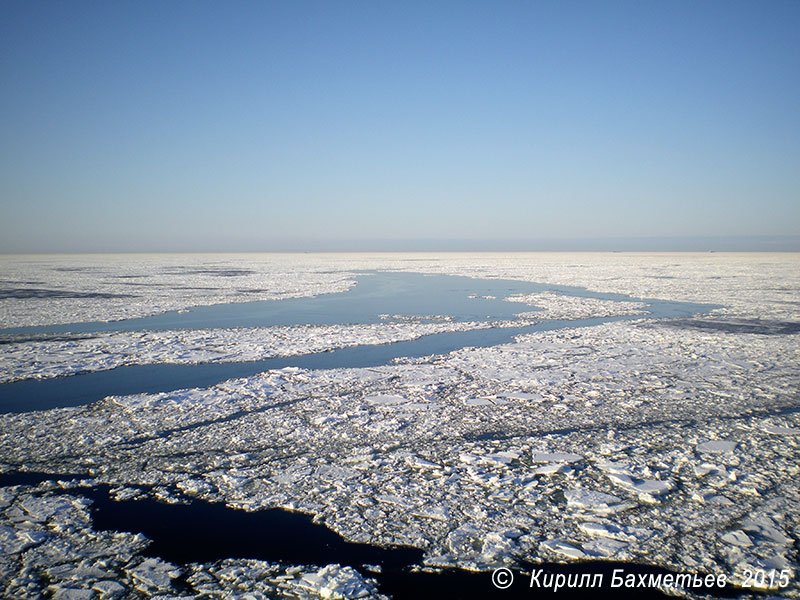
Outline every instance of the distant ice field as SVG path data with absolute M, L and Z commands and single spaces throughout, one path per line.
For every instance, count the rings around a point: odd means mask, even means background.
M 199 329 L 208 329 L 314 325 L 372 324 L 401 320 L 452 321 L 498 321 L 515 318 L 525 310 L 531 315 L 546 308 L 537 308 L 534 303 L 539 300 L 551 305 L 560 299 L 568 304 L 570 298 L 578 297 L 613 307 L 615 302 L 628 302 L 619 306 L 615 312 L 626 314 L 631 313 L 630 304 L 637 310 L 632 314 L 643 314 L 644 304 L 616 294 L 601 294 L 580 288 L 538 284 L 522 281 L 402 272 L 356 272 L 352 274 L 354 285 L 344 292 L 327 293 L 312 297 L 276 299 L 265 301 L 224 303 L 174 311 L 146 317 L 120 320 L 46 325 L 2 329 L 0 333 L 8 335 Z
M 419 353 L 387 354 L 378 364 L 266 364 L 265 370 L 174 389 L 114 394 L 82 406 L 0 415 L 0 474 L 40 473 L 46 477 L 0 488 L 0 586 L 7 597 L 59 596 L 84 597 L 71 590 L 92 590 L 96 597 L 231 595 L 259 597 L 381 597 L 381 577 L 373 566 L 239 558 L 186 563 L 148 554 L 145 537 L 98 529 L 79 486 L 107 486 L 112 499 L 144 497 L 170 503 L 219 502 L 239 511 L 286 508 L 307 513 L 346 540 L 375 547 L 409 546 L 421 553 L 420 567 L 484 571 L 533 563 L 604 561 L 640 563 L 681 572 L 723 575 L 737 587 L 757 573 L 787 576 L 761 579 L 766 596 L 799 597 L 800 477 L 800 255 L 788 254 L 544 254 L 5 256 L 0 263 L 0 320 L 3 328 L 44 327 L 0 333 L 0 371 L 4 387 L 68 382 L 129 369 L 241 365 L 276 359 L 288 361 L 420 344 Z M 273 322 L 179 322 L 222 309 L 237 318 L 257 303 L 315 307 Z M 345 302 L 328 312 L 325 303 L 372 292 L 366 283 L 388 286 L 357 308 Z M 474 342 L 424 349 L 425 341 L 464 335 Z M 126 329 L 123 319 L 144 319 L 150 329 Z M 481 280 L 479 288 L 452 284 Z M 420 288 L 422 280 L 445 287 Z M 669 592 L 695 598 L 686 589 Z M 78 473 L 83 483 L 62 476 Z
M 387 254 L 109 255 L 3 255 L 0 259 L 0 328 L 127 319 L 205 305 L 312 296 L 345 291 L 354 285 L 354 271 L 390 270 L 516 280 L 553 285 L 582 287 L 595 292 L 644 298 L 723 305 L 727 316 L 772 319 L 797 320 L 800 307 L 797 296 L 799 254 L 785 253 L 675 253 L 567 253 Z

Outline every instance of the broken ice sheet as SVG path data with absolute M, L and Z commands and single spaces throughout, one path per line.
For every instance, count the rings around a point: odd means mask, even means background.
M 563 560 L 602 556 L 615 550 L 606 539 L 628 544 L 610 557 L 727 574 L 738 564 L 784 564 L 796 570 L 796 555 L 784 550 L 796 543 L 800 511 L 796 484 L 800 457 L 795 434 L 800 422 L 791 409 L 795 404 L 800 357 L 796 337 L 673 327 L 642 321 L 532 333 L 494 348 L 475 348 L 373 369 L 287 370 L 223 383 L 212 388 L 112 399 L 91 406 L 3 417 L 0 444 L 1 468 L 85 473 L 126 490 L 175 490 L 173 494 L 225 502 L 244 511 L 281 505 L 311 513 L 348 539 L 378 544 L 403 543 L 425 549 L 427 562 L 477 568 L 521 560 Z M 419 271 L 485 275 L 577 285 L 644 298 L 670 298 L 726 305 L 719 313 L 742 318 L 798 319 L 798 269 L 766 256 L 757 265 L 730 257 L 620 257 L 614 263 L 583 255 L 566 260 L 540 256 L 526 262 L 502 257 L 474 258 L 472 263 L 425 260 L 412 263 Z M 596 491 L 620 501 L 586 502 L 569 505 L 565 491 Z M 209 590 L 230 589 L 209 565 L 197 565 Z M 675 485 L 651 504 L 635 485 Z M 738 529 L 752 541 L 751 546 L 732 545 L 721 538 Z M 286 583 L 320 569 L 274 574 Z M 266 571 L 254 566 L 236 581 L 245 582 Z M 237 337 L 209 331 L 209 344 Z M 399 257 L 384 263 L 394 268 L 409 268 Z M 733 443 L 732 449 L 701 446 L 707 442 Z M 367 401 L 387 397 L 404 398 L 397 404 Z M 769 290 L 776 279 L 786 283 L 787 291 Z M 503 531 L 523 532 L 507 541 Z M 616 470 L 602 467 L 602 460 L 617 464 Z M 287 344 L 308 342 L 301 335 Z M 36 532 L 45 529 L 28 518 Z
M 562 474 L 567 475 L 573 473 L 574 469 L 563 463 L 548 463 L 536 468 L 533 472 L 534 474 L 543 475 Z
M 74 293 L 51 298 L 25 297 L 0 299 L 0 328 L 91 321 L 108 321 L 140 317 L 203 305 L 302 297 L 345 291 L 355 284 L 352 273 L 346 269 L 334 270 L 317 259 L 296 255 L 217 255 L 212 257 L 205 255 L 162 254 L 158 255 L 72 255 L 10 256 L 3 259 L 2 274 L 6 280 L 17 281 L 20 290 L 33 289 L 44 285 L 57 291 Z
M 608 479 L 614 484 L 630 491 L 637 493 L 641 499 L 650 502 L 659 502 L 662 496 L 671 491 L 674 487 L 674 483 L 670 481 L 659 480 L 655 479 L 637 478 L 634 473 L 628 466 L 623 463 L 613 463 L 604 461 L 600 461 L 597 466 L 605 472 Z

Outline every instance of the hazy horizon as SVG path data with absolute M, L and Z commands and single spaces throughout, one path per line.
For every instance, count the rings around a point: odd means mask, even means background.
M 0 29 L 0 202 L 0 252 L 325 250 L 334 249 L 621 249 L 726 250 L 800 249 L 800 54 L 795 50 L 800 8 L 797 2 L 607 3 L 578 2 L 397 4 L 296 2 L 74 3 L 6 2 Z
M 336 242 L 313 240 L 283 244 L 265 248 L 245 247 L 234 247 L 205 249 L 188 247 L 152 249 L 148 248 L 129 249 L 119 248 L 83 248 L 59 250 L 25 250 L 10 252 L 3 250 L 0 254 L 202 254 L 315 253 L 473 253 L 556 252 L 574 253 L 589 252 L 662 252 L 800 252 L 800 236 L 743 236 L 739 237 L 696 238 L 634 238 L 519 240 L 412 240 L 397 239 L 375 240 L 341 240 Z

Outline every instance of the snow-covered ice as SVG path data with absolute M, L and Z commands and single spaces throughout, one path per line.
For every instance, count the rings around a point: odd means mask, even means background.
M 646 304 L 639 302 L 616 301 L 591 298 L 569 296 L 552 292 L 543 292 L 539 293 L 510 296 L 505 300 L 526 304 L 540 309 L 534 312 L 520 313 L 524 316 L 536 319 L 571 320 L 595 317 L 600 317 L 630 315 L 644 315 L 648 313 Z

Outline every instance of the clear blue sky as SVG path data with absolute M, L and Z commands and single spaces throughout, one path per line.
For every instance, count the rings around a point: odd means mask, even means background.
M 50 2 L 5 0 L 0 7 L 0 251 L 105 251 L 337 249 L 386 241 L 475 241 L 476 247 L 491 247 L 491 240 L 581 239 L 800 235 L 800 2 L 660 2 L 198 2 Z

